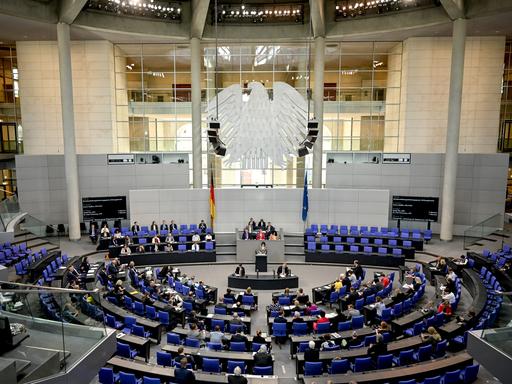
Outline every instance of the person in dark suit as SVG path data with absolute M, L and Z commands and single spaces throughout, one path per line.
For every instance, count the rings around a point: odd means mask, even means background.
M 228 384 L 246 384 L 248 383 L 247 379 L 243 376 L 242 375 L 242 369 L 238 366 L 236 366 L 233 371 L 233 375 L 228 375 Z
M 288 267 L 286 262 L 284 263 L 278 267 L 277 272 L 278 277 L 285 276 L 289 276 L 290 272 L 289 268 Z
M 268 222 L 267 224 L 266 231 L 266 235 L 268 239 L 272 233 L 276 232 L 275 227 L 270 223 L 272 222 Z
M 236 267 L 235 271 L 235 275 L 238 276 L 244 277 L 245 275 L 245 269 L 242 264 L 240 264 Z
M 226 293 L 224 295 L 224 299 L 228 298 L 229 299 L 233 299 L 231 300 L 235 301 L 235 296 L 232 292 L 231 289 L 228 288 L 226 291 Z
M 382 334 L 378 333 L 378 331 L 375 332 L 377 332 L 376 337 L 376 342 L 375 344 L 371 344 L 367 351 L 367 354 L 375 361 L 376 361 L 378 356 L 383 355 L 387 353 L 387 346 L 385 342 Z
M 309 342 L 308 348 L 305 350 L 304 355 L 304 361 L 309 362 L 318 362 L 319 360 L 319 350 L 316 346 L 315 342 L 311 339 Z
M 273 364 L 272 360 L 272 356 L 268 353 L 266 344 L 262 344 L 264 345 L 261 345 L 258 351 L 254 356 L 254 366 L 261 367 L 265 367 L 272 366 Z
M 287 321 L 284 315 L 284 310 L 282 309 L 280 309 L 278 316 L 277 315 L 274 319 L 274 323 L 286 323 Z
M 296 311 L 295 311 L 293 316 L 292 323 L 303 323 L 304 321 L 304 319 L 300 316 L 300 312 Z
M 262 219 L 261 218 L 257 225 L 257 228 L 262 229 L 264 231 L 265 231 L 267 227 L 265 221 Z
M 236 333 L 232 336 L 230 341 L 233 342 L 241 342 L 245 343 L 246 349 L 247 350 L 249 346 L 248 338 L 244 335 L 243 336 L 242 331 L 239 327 L 236 331 Z
M 163 220 L 161 225 L 160 226 L 160 231 L 165 230 L 169 230 L 169 226 L 167 224 L 165 220 Z
M 137 272 L 135 268 L 135 265 L 133 261 L 130 261 L 129 265 L 128 266 L 128 277 L 132 286 L 135 287 L 139 286 L 138 285 L 138 276 Z
M 175 379 L 174 381 L 178 384 L 191 384 L 196 382 L 194 373 L 186 368 L 188 362 L 186 357 L 180 360 L 180 367 L 175 369 L 174 372 Z
M 358 260 L 355 260 L 354 263 L 353 273 L 354 273 L 357 279 L 361 279 L 363 275 L 363 269 Z
M 266 344 L 266 340 L 265 339 L 262 335 L 262 331 L 261 330 L 257 330 L 255 335 L 252 340 L 253 343 L 262 344 Z
M 136 235 L 139 231 L 140 233 L 140 227 L 136 221 L 135 221 L 131 228 L 131 232 L 132 232 Z
M 200 233 L 205 233 L 207 228 L 207 224 L 203 221 L 205 220 L 201 220 L 201 221 L 198 225 L 198 229 L 202 232 Z
M 169 231 L 176 230 L 178 229 L 178 227 L 176 223 L 175 224 L 174 220 L 171 220 L 170 224 L 169 225 Z
M 108 265 L 107 269 L 107 273 L 108 277 L 111 281 L 117 280 L 117 275 L 119 272 L 119 261 L 116 259 L 115 259 Z
M 249 221 L 247 225 L 248 231 L 250 232 L 254 231 L 255 227 L 256 229 L 256 224 L 252 217 L 249 220 Z

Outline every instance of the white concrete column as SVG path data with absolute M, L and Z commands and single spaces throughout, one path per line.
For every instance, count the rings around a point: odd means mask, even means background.
M 202 188 L 202 174 L 201 121 L 201 52 L 200 39 L 193 37 L 190 42 L 191 44 L 191 89 L 192 111 L 192 150 L 193 172 L 193 188 Z
M 79 240 L 81 236 L 80 230 L 79 201 L 80 197 L 79 190 L 78 171 L 76 149 L 73 98 L 72 74 L 69 25 L 64 23 L 57 23 L 57 31 L 59 62 L 60 88 L 61 98 L 62 120 L 64 148 L 65 171 L 67 194 L 67 203 L 69 234 L 69 240 Z
M 313 165 L 312 186 L 315 188 L 321 188 L 322 184 L 322 173 L 323 123 L 324 84 L 324 70 L 325 48 L 325 38 L 320 36 L 315 38 L 314 79 L 315 80 L 313 93 L 314 111 L 314 117 L 318 120 L 319 128 L 318 137 L 313 147 Z
M 456 185 L 458 152 L 460 127 L 461 109 L 463 81 L 465 49 L 466 31 L 466 19 L 458 19 L 453 22 L 452 50 L 449 99 L 448 110 L 448 116 L 444 170 L 441 215 L 441 231 L 440 236 L 441 240 L 450 241 L 453 237 L 453 232 Z

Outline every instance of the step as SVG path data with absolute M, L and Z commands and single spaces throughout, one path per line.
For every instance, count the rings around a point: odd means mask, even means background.
M 38 236 L 27 232 L 26 235 L 15 236 L 15 239 L 11 244 L 15 245 L 33 240 L 38 239 L 40 239 L 40 237 Z
M 15 238 L 18 237 L 28 235 L 32 233 L 28 231 L 22 230 L 23 231 L 15 232 L 14 236 Z
M 59 248 L 59 247 L 50 243 L 46 243 L 39 246 L 33 247 L 31 247 L 32 252 L 38 252 L 43 248 L 47 248 L 45 249 L 49 252 L 51 251 L 58 250 Z
M 305 256 L 304 252 L 285 252 L 285 256 L 300 256 L 304 257 Z
M 304 248 L 304 244 L 302 243 L 298 243 L 286 244 L 285 242 L 285 247 L 300 247 Z
M 236 252 L 218 252 L 217 250 L 216 255 L 219 256 L 235 255 L 236 255 Z

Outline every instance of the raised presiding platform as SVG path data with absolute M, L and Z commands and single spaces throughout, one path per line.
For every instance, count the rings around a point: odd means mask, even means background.
M 305 252 L 305 259 L 306 263 L 319 263 L 321 262 L 326 263 L 353 264 L 354 260 L 357 260 L 364 266 L 399 267 L 405 265 L 405 256 L 369 254 L 371 253 L 347 253 L 325 252 Z
M 246 275 L 245 277 L 241 277 L 233 275 L 228 275 L 228 287 L 234 288 L 245 289 L 249 287 L 256 290 L 276 290 L 288 288 L 298 288 L 298 276 L 293 275 L 281 278 L 274 277 L 273 275 L 263 274 L 259 274 L 259 278 L 257 275 Z
M 193 252 L 189 251 L 183 252 L 173 252 L 157 252 L 137 253 L 133 253 L 129 255 L 121 255 L 119 258 L 122 263 L 128 263 L 133 260 L 137 266 L 146 265 L 182 264 L 189 263 L 201 263 L 216 262 L 216 253 L 213 251 L 203 251 Z

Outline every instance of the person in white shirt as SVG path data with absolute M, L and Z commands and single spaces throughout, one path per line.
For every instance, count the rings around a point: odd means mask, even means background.
M 444 291 L 444 294 L 442 295 L 442 299 L 445 300 L 449 301 L 450 305 L 451 305 L 455 304 L 456 298 L 453 292 L 451 292 L 447 287 Z
M 379 318 L 382 316 L 383 309 L 387 308 L 386 307 L 384 303 L 382 302 L 382 298 L 379 296 L 377 296 L 375 306 L 376 313 Z
M 195 233 L 192 237 L 192 241 L 195 242 L 199 242 L 200 240 L 200 238 L 199 234 Z
M 200 249 L 199 244 L 198 242 L 194 242 L 192 245 L 191 250 L 195 252 L 198 252 Z
M 156 234 L 152 239 L 153 249 L 156 253 L 159 249 L 160 239 Z
M 213 238 L 211 233 L 207 233 L 205 236 L 205 241 L 212 241 Z
M 351 271 L 347 271 L 347 274 L 351 282 L 351 285 L 355 284 L 357 282 L 357 278 L 353 272 L 353 271 L 349 270 Z
M 457 276 L 453 269 L 452 268 L 448 268 L 448 273 L 446 277 L 451 279 L 452 281 L 456 281 L 457 277 Z
M 121 252 L 120 250 L 121 255 L 129 255 L 131 254 L 131 250 L 129 246 L 126 243 L 121 250 Z
M 110 235 L 110 231 L 107 225 L 105 224 L 102 228 L 100 234 L 101 232 L 101 237 L 109 237 Z

